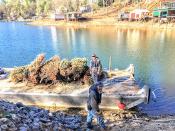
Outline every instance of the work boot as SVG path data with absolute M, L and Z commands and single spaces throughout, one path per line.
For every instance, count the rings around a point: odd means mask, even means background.
M 91 123 L 87 123 L 87 129 L 92 129 L 93 127 Z
M 105 126 L 100 127 L 100 131 L 106 131 L 107 129 L 108 128 L 104 125 Z

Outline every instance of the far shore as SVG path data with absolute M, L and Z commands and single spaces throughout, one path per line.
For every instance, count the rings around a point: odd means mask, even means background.
M 107 27 L 127 29 L 156 29 L 171 30 L 175 30 L 175 23 L 171 23 L 167 24 L 166 23 L 162 24 L 158 23 L 153 23 L 152 21 L 148 22 L 144 22 L 138 21 L 134 22 L 122 21 L 117 21 L 116 19 L 112 18 L 106 18 L 102 19 L 94 19 L 89 21 L 79 22 L 75 22 L 71 21 L 67 22 L 63 20 L 57 21 L 49 19 L 36 20 L 31 22 L 28 22 L 29 25 L 40 26 L 55 26 L 59 27 L 80 28 L 98 28 L 102 27 L 103 28 Z

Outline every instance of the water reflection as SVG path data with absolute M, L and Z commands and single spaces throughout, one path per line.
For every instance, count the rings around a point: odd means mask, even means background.
M 96 29 L 73 29 L 69 28 L 65 29 L 58 29 L 51 27 L 52 40 L 53 46 L 57 53 L 59 53 L 63 56 L 69 58 L 77 56 L 82 56 L 89 57 L 94 51 L 101 58 L 104 66 L 107 67 L 108 63 L 109 56 L 112 56 L 113 64 L 112 62 L 113 67 L 123 68 L 127 67 L 132 62 L 136 67 L 136 79 L 142 84 L 146 84 L 150 86 L 154 89 L 159 88 L 160 90 L 157 97 L 157 101 L 155 102 L 152 101 L 150 105 L 146 106 L 142 106 L 146 112 L 154 114 L 159 114 L 165 111 L 164 107 L 160 106 L 167 102 L 174 100 L 174 98 L 168 99 L 170 95 L 175 94 L 171 92 L 175 90 L 175 78 L 169 76 L 173 76 L 175 71 L 175 54 L 174 49 L 175 49 L 173 33 L 172 31 L 163 31 L 145 30 L 123 29 L 104 29 L 100 28 Z M 170 113 L 175 113 L 174 110 L 175 104 L 172 103 Z M 150 110 L 154 107 L 155 110 Z
M 112 66 L 118 68 L 122 69 L 127 67 L 132 62 L 136 67 L 136 77 L 137 81 L 141 84 L 145 84 L 149 85 L 153 89 L 160 89 L 157 93 L 158 96 L 156 102 L 152 101 L 150 105 L 142 106 L 145 112 L 156 114 L 167 113 L 162 105 L 166 105 L 166 103 L 169 103 L 169 110 L 170 114 L 175 113 L 175 96 L 175 79 L 174 75 L 175 69 L 175 39 L 174 35 L 175 31 L 165 30 L 140 30 L 128 29 L 102 28 L 80 29 L 66 28 L 46 27 L 37 27 L 24 25 L 20 23 L 0 23 L 0 66 L 6 67 L 10 67 L 23 65 L 27 64 L 34 59 L 36 55 L 42 52 L 46 53 L 47 58 L 57 54 L 62 58 L 85 57 L 89 58 L 94 51 L 101 59 L 104 67 L 108 68 L 108 61 L 110 56 L 112 56 Z

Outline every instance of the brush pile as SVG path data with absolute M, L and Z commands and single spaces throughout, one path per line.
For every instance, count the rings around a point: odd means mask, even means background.
M 87 80 L 83 83 L 89 84 L 91 80 L 90 73 L 88 73 L 89 68 L 87 65 L 87 59 L 85 58 L 75 58 L 69 61 L 70 60 L 65 59 L 61 60 L 58 56 L 55 56 L 48 60 L 45 60 L 45 55 L 43 54 L 41 54 L 36 57 L 36 58 L 31 64 L 21 67 L 17 67 L 10 73 L 10 77 L 11 81 L 16 82 L 23 82 L 25 81 L 34 84 L 50 84 L 60 82 L 67 82 L 80 81 Z M 89 83 L 87 82 L 88 80 L 89 82 Z M 88 78 L 89 80 L 86 79 Z
M 26 77 L 25 73 L 27 70 L 27 68 L 23 66 L 21 67 L 15 67 L 14 69 L 10 74 L 10 79 L 14 82 L 19 82 L 23 81 Z
M 60 71 L 59 69 L 60 61 L 61 61 L 59 57 L 57 56 L 52 57 L 50 60 L 49 60 L 42 66 L 41 71 L 39 77 L 40 75 L 40 83 L 44 83 L 46 84 L 50 82 L 54 82 L 55 83 L 57 82 L 57 78 Z

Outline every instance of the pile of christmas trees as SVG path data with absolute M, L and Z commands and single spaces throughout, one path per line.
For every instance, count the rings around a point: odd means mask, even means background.
M 43 54 L 41 54 L 37 56 L 37 57 L 31 64 L 21 67 L 16 67 L 12 72 L 11 70 L 10 77 L 11 81 L 16 82 L 22 82 L 26 81 L 35 84 L 47 84 L 61 82 L 71 82 L 80 81 L 86 84 L 90 84 L 92 82 L 89 71 L 89 67 L 87 65 L 87 59 L 85 58 L 75 58 L 69 61 L 70 60 L 65 59 L 61 60 L 58 56 L 55 56 L 48 60 L 45 59 L 45 55 Z

